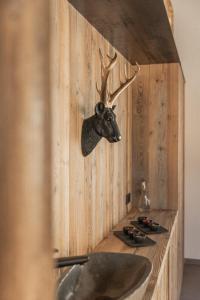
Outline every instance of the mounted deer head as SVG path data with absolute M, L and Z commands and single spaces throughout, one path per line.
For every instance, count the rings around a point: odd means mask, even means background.
M 117 63 L 117 54 L 116 52 L 113 58 L 107 55 L 109 63 L 106 67 L 103 56 L 99 48 L 99 52 L 101 64 L 101 77 L 102 81 L 100 90 L 97 85 L 97 91 L 100 96 L 100 102 L 97 103 L 95 107 L 95 114 L 91 117 L 85 120 L 84 119 L 82 130 L 82 152 L 84 156 L 86 156 L 91 153 L 103 136 L 105 138 L 111 143 L 117 142 L 121 140 L 121 136 L 116 120 L 116 116 L 114 112 L 115 106 L 116 108 L 115 102 L 122 92 L 126 90 L 131 83 L 135 80 L 140 69 L 139 65 L 136 63 L 137 68 L 134 73 L 132 77 L 128 78 L 127 73 L 126 64 L 125 67 L 125 82 L 121 82 L 121 84 L 117 90 L 112 93 L 108 92 L 107 88 L 109 75 L 111 71 Z

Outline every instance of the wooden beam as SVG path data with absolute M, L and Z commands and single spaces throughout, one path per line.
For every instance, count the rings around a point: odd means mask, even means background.
M 49 80 L 49 0 L 43 0 L 11 0 L 0 2 L 0 103 L 1 107 L 0 112 L 0 197 L 1 201 L 0 216 L 0 299 L 6 300 L 15 299 L 25 300 L 48 299 L 53 299 L 53 288 L 51 272 L 52 268 L 51 228 L 50 219 L 51 215 L 50 198 L 50 129 Z
M 163 0 L 108 0 L 68 0 L 73 6 L 91 25 L 95 27 L 98 32 L 131 63 L 133 64 L 137 61 L 140 65 L 149 64 L 176 63 L 180 62 L 179 56 L 176 47 L 170 25 L 170 21 L 172 23 L 173 16 L 172 7 L 169 11 L 169 0 L 167 0 L 168 6 L 164 5 Z
M 168 17 L 172 30 L 173 32 L 174 26 L 174 13 L 173 6 L 171 0 L 164 0 L 164 3 Z

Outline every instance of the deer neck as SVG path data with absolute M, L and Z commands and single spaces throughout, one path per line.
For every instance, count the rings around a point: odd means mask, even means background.
M 95 127 L 95 116 L 93 116 L 83 121 L 82 134 L 81 140 L 82 148 L 82 152 L 84 156 L 86 156 L 90 154 L 96 146 L 101 139 L 102 137 L 96 132 Z

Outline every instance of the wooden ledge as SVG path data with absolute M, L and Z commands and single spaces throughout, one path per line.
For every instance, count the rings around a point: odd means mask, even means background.
M 167 233 L 156 235 L 151 235 L 151 238 L 157 242 L 155 246 L 140 248 L 131 248 L 126 245 L 116 237 L 114 235 L 112 232 L 95 248 L 94 252 L 113 252 L 130 253 L 144 256 L 148 258 L 152 262 L 153 266 L 153 270 L 148 287 L 147 288 L 145 296 L 145 300 L 151 299 L 157 282 L 159 280 L 159 276 L 162 270 L 164 263 L 163 263 L 167 257 L 167 255 L 170 243 L 170 239 L 173 233 L 175 223 L 177 222 L 177 211 L 171 210 L 153 210 L 149 215 L 152 219 L 156 221 L 169 230 L 169 232 Z M 128 225 L 133 218 L 137 218 L 140 214 L 132 210 L 113 230 L 119 230 L 123 228 L 123 226 Z
M 147 64 L 176 63 L 180 62 L 166 10 L 163 0 L 108 0 L 68 0 L 79 13 L 86 18 L 89 23 L 115 48 L 131 63 L 134 64 L 136 60 L 140 65 Z M 169 5 L 168 1 L 165 0 L 165 4 Z

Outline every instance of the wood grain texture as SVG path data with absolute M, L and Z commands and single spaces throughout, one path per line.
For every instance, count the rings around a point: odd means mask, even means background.
M 171 0 L 164 0 L 164 4 L 167 12 L 168 18 L 173 32 L 174 26 L 174 13 L 173 6 Z
M 69 254 L 69 191 L 69 138 L 70 126 L 69 122 L 70 104 L 69 99 L 70 89 L 69 76 L 70 72 L 69 65 L 69 13 L 68 6 L 65 5 L 64 1 L 51 1 L 51 12 L 52 10 L 51 19 L 51 88 L 52 100 L 51 104 L 52 108 L 52 160 L 53 167 L 52 171 L 52 193 L 53 197 L 52 216 L 54 226 L 53 235 L 55 246 L 59 244 L 59 256 L 65 256 Z M 60 240 L 60 233 L 61 231 L 64 239 Z M 61 42 L 65 39 L 66 43 Z M 65 68 L 62 67 L 64 63 Z
M 155 211 L 150 212 L 150 217 L 169 229 L 169 233 L 158 235 L 154 235 L 150 236 L 157 242 L 156 246 L 143 248 L 130 248 L 121 241 L 112 233 L 106 238 L 95 248 L 95 252 L 112 252 L 131 253 L 145 256 L 149 258 L 153 265 L 153 271 L 143 300 L 159 300 L 163 299 L 170 300 L 178 300 L 180 296 L 180 289 L 182 272 L 180 269 L 180 265 L 182 265 L 182 259 L 179 247 L 179 226 L 178 228 L 179 217 L 177 211 Z M 119 230 L 129 223 L 133 218 L 137 218 L 138 214 L 134 211 L 124 218 L 113 230 Z
M 54 247 L 59 249 L 59 255 L 75 255 L 87 253 L 93 251 L 98 243 L 105 239 L 109 251 L 116 251 L 115 239 L 106 238 L 111 230 L 128 213 L 125 204 L 126 194 L 130 193 L 136 205 L 140 180 L 144 178 L 148 181 L 148 190 L 153 209 L 178 209 L 178 246 L 179 256 L 177 273 L 180 277 L 179 284 L 180 289 L 183 264 L 183 155 L 184 151 L 183 146 L 184 81 L 179 64 L 146 65 L 141 67 L 141 71 L 133 86 L 120 96 L 116 109 L 117 119 L 122 135 L 122 142 L 115 144 L 109 144 L 106 140 L 102 140 L 91 154 L 84 158 L 81 153 L 81 129 L 83 120 L 94 113 L 94 107 L 98 100 L 95 84 L 100 82 L 100 64 L 98 52 L 100 47 L 104 55 L 108 54 L 112 56 L 115 50 L 87 21 L 74 7 L 64 0 L 52 0 L 52 21 L 53 35 L 51 51 L 53 99 L 52 97 L 53 138 L 52 142 L 53 156 L 53 193 Z M 153 248 L 147 248 L 134 251 L 154 259 L 155 277 L 151 280 L 148 300 L 152 297 L 158 273 L 163 259 L 167 261 L 165 269 L 170 263 L 165 250 L 169 248 L 168 239 L 161 239 L 157 256 Z M 117 87 L 123 74 L 124 63 L 128 65 L 128 74 L 132 75 L 132 67 L 122 55 L 118 54 L 118 63 L 111 75 L 109 85 L 111 92 Z M 164 288 L 168 283 L 169 278 L 165 278 L 160 281 L 160 285 Z M 122 242 L 117 251 L 130 251 Z M 173 222 L 173 216 L 168 218 L 168 222 Z M 162 221 L 161 212 L 158 221 Z M 103 250 L 100 245 L 99 251 Z
M 168 259 L 168 255 L 163 263 L 163 265 L 162 272 L 161 272 L 156 284 L 156 286 L 152 297 L 150 298 L 146 297 L 145 300 L 147 299 L 158 300 L 162 299 L 163 300 L 169 300 L 169 292 L 170 294 L 169 285 L 169 280 L 172 278 L 169 278 L 168 268 L 168 264 L 169 260 Z M 176 299 L 174 298 L 173 298 L 174 300 Z
M 142 66 L 140 74 L 134 83 L 120 98 L 116 109 L 117 119 L 123 138 L 121 142 L 113 145 L 104 140 L 101 141 L 91 155 L 85 158 L 81 155 L 81 129 L 83 120 L 93 114 L 98 98 L 95 85 L 100 82 L 100 64 L 98 51 L 100 47 L 104 55 L 108 53 L 112 56 L 115 50 L 83 17 L 74 7 L 64 0 L 52 0 L 52 23 L 53 33 L 51 53 L 52 61 L 52 76 L 53 96 L 52 100 L 53 136 L 53 194 L 54 246 L 59 249 L 60 255 L 79 254 L 90 251 L 107 235 L 109 231 L 127 212 L 125 204 L 126 193 L 130 193 L 136 205 L 138 188 L 142 177 L 148 181 L 149 194 L 153 208 L 178 208 L 178 201 L 182 202 L 178 194 L 178 179 L 182 171 L 178 173 L 179 161 L 181 166 L 183 157 L 179 155 L 182 145 L 183 134 L 180 123 L 179 111 L 183 102 L 183 80 L 179 64 Z M 123 74 L 124 63 L 128 66 L 129 76 L 132 72 L 132 66 L 119 54 L 118 64 L 111 75 L 109 85 L 111 91 L 117 87 Z M 183 183 L 179 184 L 180 191 Z
M 52 69 L 51 73 L 52 91 L 52 153 L 53 167 L 52 178 L 54 234 L 54 247 L 59 249 L 59 255 L 74 255 L 89 252 L 99 243 L 127 212 L 125 202 L 127 193 L 133 194 L 132 158 L 133 112 L 132 87 L 121 95 L 117 104 L 116 112 L 118 124 L 122 135 L 122 142 L 114 144 L 110 144 L 103 138 L 94 151 L 87 157 L 83 157 L 81 150 L 81 132 L 83 120 L 93 114 L 95 105 L 99 100 L 96 88 L 96 82 L 100 83 L 101 72 L 99 54 L 100 47 L 104 55 L 108 54 L 113 55 L 115 49 L 65 0 L 52 1 L 52 21 L 51 25 L 52 31 L 51 61 Z M 133 67 L 118 53 L 118 62 L 110 77 L 109 88 L 112 91 L 120 85 L 120 78 L 124 77 L 123 70 L 126 63 L 128 67 L 128 75 L 133 75 Z
M 169 262 L 168 260 L 169 266 L 169 299 L 172 300 L 178 300 L 180 296 L 180 292 L 178 284 L 179 280 L 181 280 L 181 273 L 179 273 L 179 266 L 181 259 L 180 254 L 178 250 L 178 232 L 179 228 L 178 225 L 178 221 L 173 235 L 172 240 L 170 247 L 169 254 Z
M 166 257 L 163 261 L 163 268 L 158 279 L 152 298 L 154 300 L 164 299 L 169 300 L 179 300 L 181 291 L 182 279 L 182 269 L 183 265 L 182 258 L 182 254 L 179 247 L 180 243 L 180 239 L 179 237 L 180 233 L 179 220 L 179 216 L 178 213 L 171 236 L 169 246 Z
M 123 55 L 130 63 L 134 64 L 137 60 L 139 64 L 170 63 L 176 63 L 180 62 L 176 47 L 163 0 L 108 0 L 68 0 L 88 21 L 92 26 L 96 28 L 99 33 L 103 35 L 105 39 Z M 170 20 L 172 20 L 173 13 L 169 4 L 169 0 L 165 1 L 165 2 Z
M 184 151 L 183 144 L 183 137 L 184 133 L 183 122 L 184 96 L 184 81 L 181 69 L 178 64 L 152 65 L 143 67 L 137 81 L 133 87 L 133 104 L 134 108 L 133 123 L 134 132 L 133 133 L 133 151 L 134 193 L 135 200 L 139 199 L 137 193 L 140 181 L 144 178 L 148 183 L 149 196 L 151 200 L 152 207 L 156 208 L 183 209 L 182 205 L 183 201 L 183 164 L 183 155 Z
M 49 68 L 49 4 L 48 0 L 24 1 L 11 1 L 0 1 L 0 43 L 1 47 L 0 54 L 0 101 L 1 105 L 0 116 L 0 134 L 1 138 L 0 153 L 0 197 L 1 201 L 0 218 L 0 299 L 6 300 L 15 299 L 28 300 L 53 299 L 53 292 L 54 283 L 51 275 L 53 267 L 52 260 L 51 227 L 51 194 L 50 131 Z
M 116 237 L 112 232 L 95 248 L 94 252 L 112 252 L 131 253 L 144 256 L 150 259 L 153 265 L 153 270 L 145 295 L 144 300 L 148 300 L 152 299 L 155 300 L 167 299 L 179 300 L 176 298 L 169 298 L 169 281 L 170 283 L 173 275 L 173 281 L 175 278 L 175 286 L 170 286 L 177 289 L 177 284 L 178 277 L 175 277 L 178 275 L 176 267 L 172 268 L 173 263 L 175 265 L 181 261 L 178 257 L 177 246 L 178 242 L 177 237 L 177 226 L 178 216 L 176 211 L 170 210 L 166 211 L 158 210 L 154 210 L 148 216 L 160 223 L 169 230 L 169 232 L 161 235 L 154 235 L 150 236 L 158 243 L 156 245 L 151 247 L 137 248 L 133 248 L 129 247 Z M 113 230 L 120 230 L 125 226 L 129 224 L 130 220 L 139 216 L 137 212 L 133 211 L 125 217 Z M 170 261 L 170 274 L 169 271 L 169 253 L 171 254 Z
M 178 247 L 179 259 L 181 262 L 178 266 L 178 295 L 180 296 L 181 292 L 183 275 L 184 259 L 184 183 L 185 177 L 184 162 L 184 148 L 185 140 L 184 142 L 185 130 L 184 124 L 185 114 L 185 83 L 182 71 L 183 70 L 179 69 L 179 75 L 178 79 L 179 85 L 179 94 L 178 103 L 179 107 L 178 109 L 179 113 L 178 122 L 178 134 L 179 138 L 178 149 L 178 210 L 179 214 L 178 221 Z

